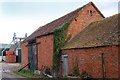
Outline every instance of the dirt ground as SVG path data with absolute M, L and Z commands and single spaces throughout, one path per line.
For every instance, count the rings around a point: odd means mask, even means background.
M 19 69 L 17 68 L 22 66 L 18 63 L 8 63 L 0 62 L 0 76 L 1 74 L 0 79 L 7 78 L 25 78 L 25 77 L 18 75 L 14 73 L 13 72 L 13 71 Z

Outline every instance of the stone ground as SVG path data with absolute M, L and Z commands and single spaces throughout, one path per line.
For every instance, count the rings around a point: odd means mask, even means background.
M 0 79 L 7 78 L 11 78 L 11 79 L 14 78 L 25 78 L 25 77 L 18 75 L 12 72 L 17 69 L 19 69 L 17 68 L 22 66 L 18 63 L 8 63 L 0 62 Z M 9 79 L 9 80 L 10 80 L 10 79 Z

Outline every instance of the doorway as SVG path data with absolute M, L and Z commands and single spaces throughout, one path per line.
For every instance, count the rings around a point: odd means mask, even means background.
M 63 76 L 67 76 L 68 74 L 68 55 L 66 54 L 62 54 L 62 74 Z
M 27 67 L 31 70 L 38 68 L 37 67 L 37 48 L 35 44 L 31 45 L 29 45 L 28 48 L 28 63 L 29 63 L 31 64 Z

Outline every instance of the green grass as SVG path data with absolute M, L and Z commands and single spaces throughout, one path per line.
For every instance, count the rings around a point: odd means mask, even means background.
M 14 73 L 19 74 L 20 75 L 29 78 L 35 79 L 36 78 L 38 80 L 39 78 L 40 80 L 71 80 L 71 79 L 68 78 L 59 78 L 59 79 L 56 78 L 49 78 L 42 75 L 36 75 L 36 74 L 33 74 L 33 70 L 31 71 L 30 70 L 24 69 L 22 71 L 18 72 L 18 70 L 14 71 Z M 72 79 L 72 80 L 74 80 Z
M 39 78 L 43 76 L 41 73 L 40 75 L 34 74 L 34 70 L 30 70 L 24 69 L 22 71 L 18 72 L 18 70 L 14 71 L 14 73 L 16 73 L 22 76 L 29 78 Z
M 62 77 L 57 79 L 58 78 L 49 78 L 42 75 L 44 74 L 37 75 L 32 73 L 34 73 L 34 70 L 23 69 L 22 71 L 18 72 L 18 70 L 14 71 L 14 73 L 18 74 L 25 77 L 35 79 L 36 78 L 38 80 L 38 79 L 43 80 L 49 80 L 47 79 L 52 80 L 73 80 L 73 78 Z

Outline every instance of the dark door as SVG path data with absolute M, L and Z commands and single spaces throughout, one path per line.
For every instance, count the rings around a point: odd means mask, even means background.
M 18 49 L 18 63 L 21 63 L 21 49 Z
M 30 70 L 38 68 L 37 67 L 37 52 L 36 45 L 29 45 L 28 48 L 28 64 L 30 61 L 30 65 L 28 67 Z
M 63 54 L 62 57 L 62 74 L 63 76 L 67 76 L 68 74 L 68 55 L 67 54 Z

